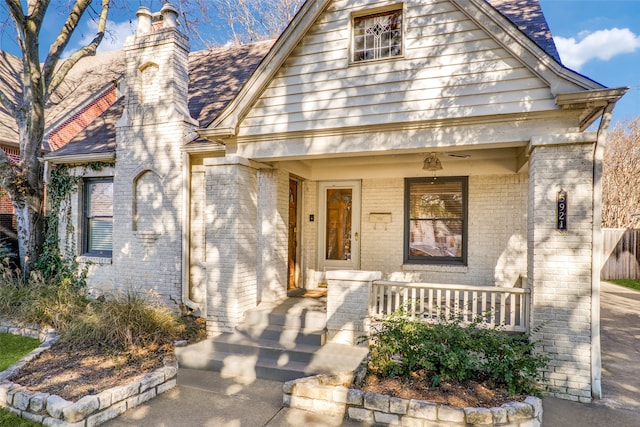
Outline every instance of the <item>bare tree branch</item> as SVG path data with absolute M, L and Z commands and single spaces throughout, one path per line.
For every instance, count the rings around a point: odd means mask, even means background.
M 59 68 L 55 71 L 55 66 L 63 49 L 67 44 L 71 35 L 75 29 L 82 14 L 91 2 L 91 0 L 79 0 L 74 7 L 73 11 L 51 49 L 44 66 L 45 74 L 45 102 L 62 82 L 68 73 L 79 60 L 85 57 L 95 55 L 98 46 L 104 37 L 109 8 L 110 0 L 102 0 L 102 6 L 96 34 L 92 41 L 72 54 L 69 58 L 65 60 Z M 72 16 L 76 10 L 79 14 L 76 21 L 70 21 Z M 58 52 L 57 56 L 53 52 Z
M 626 123 L 619 123 L 610 131 L 604 156 L 603 193 L 603 204 L 602 221 L 604 227 L 615 228 L 634 228 L 640 226 L 640 200 L 640 172 L 640 117 Z
M 233 38 L 232 42 L 236 45 L 274 38 L 278 37 L 305 0 L 212 0 L 213 7 L 225 22 Z

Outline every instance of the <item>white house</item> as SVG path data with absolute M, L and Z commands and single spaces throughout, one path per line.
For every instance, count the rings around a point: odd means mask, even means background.
M 206 319 L 208 333 L 232 332 L 246 311 L 263 302 L 281 301 L 292 288 L 310 289 L 352 281 L 365 284 L 366 295 L 375 280 L 524 289 L 531 297 L 524 315 L 551 361 L 546 377 L 552 394 L 583 401 L 600 396 L 599 302 L 600 189 L 602 152 L 612 109 L 626 88 L 609 89 L 561 64 L 538 0 L 308 0 L 277 41 L 190 53 L 187 39 L 176 24 L 176 11 L 166 3 L 159 14 L 140 8 L 137 34 L 127 42 L 120 99 L 64 148 L 45 156 L 51 165 L 67 164 L 84 178 L 72 204 L 78 260 L 89 265 L 89 286 L 96 289 L 152 289 L 173 304 L 183 304 Z M 82 166 L 91 161 L 116 161 L 97 171 Z M 348 314 L 368 309 L 366 296 L 361 308 L 344 305 Z M 343 322 L 345 329 L 358 332 L 367 325 Z

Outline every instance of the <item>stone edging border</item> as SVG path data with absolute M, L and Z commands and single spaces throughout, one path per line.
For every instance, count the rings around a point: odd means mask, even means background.
M 324 374 L 288 381 L 283 386 L 283 402 L 285 406 L 325 414 L 341 415 L 353 420 L 386 425 L 419 426 L 429 425 L 466 426 L 537 427 L 542 425 L 542 400 L 529 395 L 524 402 L 511 402 L 495 408 L 466 408 L 462 409 L 420 400 L 396 398 L 385 395 L 369 393 L 347 387 L 353 382 L 353 372 L 334 375 Z
M 27 363 L 49 348 L 57 341 L 58 337 L 52 329 L 41 329 L 36 326 L 17 326 L 13 323 L 0 321 L 0 332 L 26 336 L 40 339 L 42 344 L 22 359 L 0 373 L 0 406 L 20 417 L 51 427 L 91 427 L 99 425 L 118 416 L 127 410 L 135 407 L 176 386 L 178 365 L 175 359 L 171 364 L 140 377 L 135 381 L 125 385 L 108 389 L 98 394 L 85 396 L 75 402 L 70 402 L 56 395 L 31 391 L 20 385 L 6 379 L 17 372 Z

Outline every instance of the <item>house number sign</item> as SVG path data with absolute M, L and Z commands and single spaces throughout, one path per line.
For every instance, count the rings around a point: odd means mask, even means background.
M 560 190 L 557 195 L 557 229 L 560 231 L 567 231 L 567 192 L 564 190 Z

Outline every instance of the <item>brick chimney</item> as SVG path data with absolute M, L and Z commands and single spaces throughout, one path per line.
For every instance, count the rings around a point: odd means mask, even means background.
M 124 79 L 124 111 L 116 126 L 116 159 L 114 180 L 113 266 L 118 275 L 114 280 L 115 286 L 155 292 L 169 305 L 180 303 L 182 290 L 182 245 L 183 155 L 181 148 L 187 135 L 191 134 L 198 124 L 188 113 L 188 61 L 189 45 L 187 36 L 180 31 L 175 8 L 167 3 L 155 14 L 143 7 L 137 11 L 138 25 L 136 34 L 128 39 L 124 49 L 126 64 Z
M 126 65 L 125 79 L 127 86 L 125 90 L 127 113 L 135 116 L 144 113 L 145 120 L 153 118 L 148 114 L 158 107 L 157 113 L 168 113 L 169 107 L 188 117 L 187 101 L 188 87 L 188 65 L 189 43 L 187 36 L 181 32 L 178 26 L 178 12 L 171 4 L 165 3 L 159 12 L 153 13 L 146 7 L 140 7 L 137 12 L 138 24 L 135 36 L 129 39 L 125 45 Z M 162 120 L 162 116 L 155 119 Z

